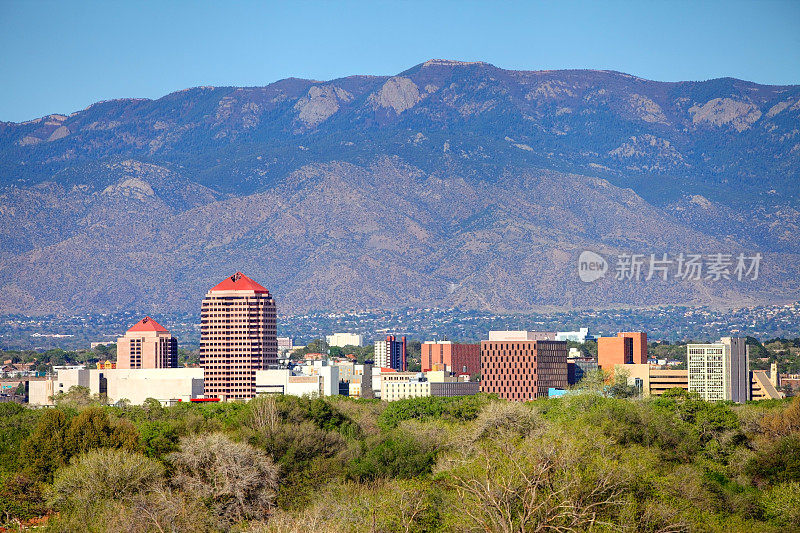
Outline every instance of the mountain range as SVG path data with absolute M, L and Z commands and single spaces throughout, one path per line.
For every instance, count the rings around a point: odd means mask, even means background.
M 768 86 L 730 78 L 696 82 L 656 82 L 617 72 L 589 70 L 511 71 L 486 64 L 432 59 L 394 76 L 352 76 L 327 82 L 290 78 L 262 87 L 196 87 L 157 98 L 102 101 L 70 115 L 52 115 L 22 123 L 0 122 L 0 313 L 32 313 L 197 310 L 204 292 L 239 269 L 271 289 L 282 312 L 376 308 L 437 307 L 510 311 L 687 304 L 729 307 L 798 300 L 800 289 L 800 86 Z M 614 279 L 614 260 L 620 253 L 675 257 L 682 253 L 763 255 L 757 279 L 640 279 Z M 578 276 L 578 256 L 587 249 L 609 260 L 609 274 L 594 283 L 583 283 Z

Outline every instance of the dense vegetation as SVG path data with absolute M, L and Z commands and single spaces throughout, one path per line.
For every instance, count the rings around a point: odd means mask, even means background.
M 142 407 L 97 406 L 82 390 L 64 396 L 56 408 L 36 410 L 13 404 L 0 404 L 0 520 L 11 527 L 46 515 L 45 528 L 54 531 L 468 531 L 752 531 L 784 531 L 800 527 L 800 399 L 735 405 L 708 403 L 677 390 L 662 398 L 645 400 L 614 399 L 588 392 L 562 398 L 514 404 L 486 396 L 445 399 L 425 398 L 388 403 L 340 398 L 265 397 L 246 403 L 165 406 L 150 400 Z

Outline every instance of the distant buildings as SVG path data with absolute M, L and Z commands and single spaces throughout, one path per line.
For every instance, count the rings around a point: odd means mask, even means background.
M 274 300 L 267 289 L 238 271 L 208 291 L 202 303 L 201 314 L 201 332 L 200 351 L 201 363 L 205 371 L 205 397 L 225 400 L 247 400 L 256 396 L 256 372 L 277 364 L 276 308 Z
M 584 356 L 580 351 L 571 347 L 567 355 L 568 381 L 568 385 L 575 385 L 590 373 L 598 371 L 598 365 L 596 359 Z
M 338 366 L 332 365 L 326 360 L 322 361 L 318 360 L 299 369 L 279 368 L 256 371 L 256 394 L 281 394 L 299 396 L 334 396 L 340 393 L 339 385 L 340 381 Z
M 381 340 L 374 343 L 374 362 L 376 367 L 390 368 L 399 371 L 405 371 L 407 367 L 406 354 L 406 337 L 402 337 L 399 341 L 394 335 L 386 336 L 386 340 Z
M 589 334 L 588 328 L 581 328 L 577 331 L 571 331 L 557 332 L 554 340 L 563 341 L 570 341 L 582 343 L 586 342 L 588 340 L 594 340 L 593 336 Z
M 745 338 L 723 337 L 717 343 L 709 344 L 687 344 L 687 359 L 689 391 L 698 393 L 705 400 L 722 400 L 743 403 L 750 399 L 749 351 Z
M 457 374 L 467 374 L 474 375 L 480 373 L 480 344 L 454 344 L 450 341 L 433 341 L 422 343 L 421 348 L 421 366 L 423 371 L 441 369 L 436 366 L 441 365 L 443 370 Z
M 147 315 L 127 331 L 125 335 L 117 339 L 117 362 L 116 367 L 120 369 L 139 369 L 178 368 L 178 353 L 177 340 L 170 334 L 168 330 Z
M 609 371 L 613 371 L 615 365 L 629 364 L 643 364 L 647 363 L 647 334 L 644 332 L 621 332 L 615 337 L 600 337 L 598 340 L 598 365 L 604 370 Z
M 624 364 L 616 365 L 614 373 L 621 376 L 623 372 L 627 375 L 628 384 L 635 386 L 641 390 L 643 396 L 659 396 L 668 390 L 674 388 L 679 388 L 685 390 L 689 390 L 688 381 L 688 370 L 664 369 L 658 367 L 647 363 L 637 364 Z
M 750 400 L 777 399 L 782 398 L 786 395 L 779 390 L 780 384 L 780 376 L 778 372 L 778 365 L 774 361 L 771 365 L 769 374 L 763 370 L 757 370 L 751 371 L 750 392 Z
M 566 341 L 554 341 L 555 333 L 545 332 L 510 331 L 492 331 L 489 335 L 489 341 L 481 341 L 481 391 L 496 394 L 502 398 L 518 401 L 525 401 L 540 397 L 546 397 L 549 388 L 566 388 L 568 383 L 567 354 Z
M 294 349 L 293 343 L 293 339 L 289 337 L 277 337 L 277 345 L 278 353 L 281 354 L 285 352 L 290 351 Z
M 360 347 L 363 346 L 363 336 L 358 334 L 348 333 L 335 333 L 332 335 L 326 336 L 326 340 L 329 346 L 343 347 L 352 345 Z
M 517 330 L 511 331 L 504 330 L 500 331 L 489 331 L 489 341 L 497 341 L 501 340 L 506 341 L 517 341 L 556 340 L 556 332 L 549 332 Z

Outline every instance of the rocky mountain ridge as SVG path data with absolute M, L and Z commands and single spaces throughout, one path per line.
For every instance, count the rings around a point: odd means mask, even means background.
M 325 82 L 289 78 L 262 88 L 198 87 L 158 98 L 104 101 L 72 115 L 51 115 L 35 121 L 0 124 L 0 312 L 34 313 L 124 309 L 193 310 L 207 288 L 231 271 L 244 270 L 273 290 L 285 311 L 437 305 L 514 311 L 545 307 L 644 306 L 673 303 L 726 305 L 798 299 L 800 254 L 798 170 L 800 166 L 800 86 L 764 86 L 729 78 L 704 82 L 661 83 L 607 71 L 505 71 L 488 64 L 430 60 L 395 76 L 356 76 Z M 612 258 L 621 253 L 764 253 L 762 278 L 751 282 L 681 281 L 626 283 L 607 278 L 593 285 L 579 282 L 576 256 L 586 248 Z

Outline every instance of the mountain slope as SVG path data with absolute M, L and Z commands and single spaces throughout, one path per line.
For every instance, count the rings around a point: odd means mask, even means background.
M 355 76 L 327 82 L 289 79 L 261 88 L 194 88 L 154 100 L 119 100 L 99 103 L 71 115 L 54 115 L 22 124 L 0 123 L 0 312 L 194 308 L 208 286 L 231 271 L 245 270 L 275 291 L 283 310 L 432 306 L 519 310 L 547 306 L 646 305 L 672 303 L 737 304 L 798 298 L 800 259 L 798 173 L 800 166 L 800 86 L 772 87 L 731 79 L 666 84 L 605 71 L 509 72 L 484 63 L 431 60 L 393 77 Z M 593 285 L 579 282 L 576 257 L 586 248 L 611 259 L 620 253 L 763 253 L 762 277 L 755 281 L 616 282 L 611 275 Z

